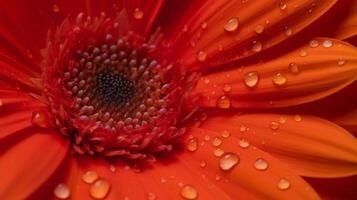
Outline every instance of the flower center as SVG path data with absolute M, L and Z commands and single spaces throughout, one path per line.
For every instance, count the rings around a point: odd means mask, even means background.
M 176 61 L 162 59 L 161 51 L 158 50 L 160 45 L 160 34 L 154 34 L 148 42 L 139 36 L 129 32 L 123 35 L 120 30 L 125 28 L 117 24 L 125 24 L 104 17 L 84 19 L 81 13 L 74 22 L 66 21 L 60 26 L 55 34 L 49 40 L 44 61 L 44 91 L 49 103 L 55 126 L 59 128 L 64 135 L 70 136 L 74 150 L 81 154 L 98 154 L 106 156 L 121 156 L 131 159 L 139 159 L 156 152 L 172 150 L 172 143 L 184 133 L 184 128 L 179 124 L 181 113 L 180 109 L 184 91 L 188 81 L 185 74 L 177 67 Z

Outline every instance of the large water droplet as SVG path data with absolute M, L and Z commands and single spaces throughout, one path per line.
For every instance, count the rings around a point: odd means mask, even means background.
M 54 190 L 54 194 L 57 198 L 61 199 L 65 199 L 69 198 L 70 194 L 70 190 L 69 190 L 68 186 L 63 183 L 59 183 L 55 188 Z
M 197 54 L 197 60 L 201 62 L 204 62 L 205 61 L 207 57 L 207 53 L 204 51 L 199 51 Z
M 278 188 L 281 190 L 288 190 L 286 189 L 290 188 L 290 184 L 289 180 L 285 179 L 286 178 L 281 178 L 278 183 Z
M 276 73 L 273 77 L 272 82 L 273 80 L 274 85 L 279 86 L 283 86 L 287 83 L 287 79 L 284 75 L 280 73 Z
M 184 199 L 193 200 L 198 198 L 198 192 L 196 188 L 191 185 L 184 185 L 182 188 L 180 193 L 181 195 Z
M 231 101 L 229 97 L 224 95 L 224 96 L 219 97 L 216 103 L 216 104 L 218 108 L 227 109 L 231 107 Z
M 48 116 L 46 112 L 44 111 L 35 111 L 32 113 L 32 117 L 31 120 L 32 124 L 36 125 L 43 128 L 47 128 L 50 127 L 50 124 Z
M 221 145 L 222 144 L 222 140 L 220 138 L 216 137 L 214 139 L 213 137 L 212 144 L 212 145 L 216 147 Z
M 136 19 L 141 19 L 142 18 L 144 14 L 143 11 L 138 8 L 135 8 L 133 13 L 133 17 Z
M 187 150 L 192 152 L 197 150 L 198 144 L 198 138 L 196 137 L 192 137 L 194 138 L 190 138 L 188 141 L 186 146 Z
M 84 173 L 82 177 L 82 180 L 86 183 L 90 184 L 97 180 L 98 178 L 98 174 L 96 172 L 90 171 L 88 171 Z
M 232 32 L 238 29 L 239 23 L 239 22 L 238 18 L 234 17 L 234 18 L 229 19 L 226 23 L 224 27 L 225 31 L 230 32 Z
M 267 169 L 268 167 L 268 163 L 262 158 L 258 158 L 254 163 L 254 167 L 258 170 L 262 170 L 262 171 Z
M 244 75 L 243 80 L 244 84 L 248 87 L 251 88 L 255 87 L 258 83 L 259 81 L 259 77 L 258 72 L 254 71 L 253 72 L 249 72 Z
M 106 197 L 110 190 L 111 186 L 111 185 L 107 180 L 103 179 L 98 179 L 92 184 L 91 185 L 89 189 L 89 194 L 95 199 L 102 199 Z
M 239 145 L 241 148 L 245 148 L 249 147 L 250 144 L 249 144 L 248 140 L 247 140 L 243 138 L 241 140 L 240 138 Z
M 333 46 L 333 42 L 330 40 L 325 40 L 322 42 L 322 46 L 326 48 L 329 48 Z
M 220 158 L 219 163 L 220 168 L 225 171 L 231 170 L 234 167 L 239 163 L 239 158 L 236 154 L 231 152 L 227 152 Z

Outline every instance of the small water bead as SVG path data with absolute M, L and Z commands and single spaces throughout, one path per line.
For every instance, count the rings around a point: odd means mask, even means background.
M 302 117 L 299 115 L 295 115 L 294 118 L 294 120 L 298 122 L 302 121 Z
M 90 184 L 97 180 L 98 178 L 98 174 L 96 172 L 90 171 L 88 171 L 84 173 L 82 177 L 82 180 L 86 183 Z
M 286 121 L 287 120 L 285 116 L 281 116 L 279 119 L 279 123 L 284 124 Z
M 219 148 L 218 148 L 214 150 L 214 154 L 216 157 L 220 157 L 224 154 L 224 150 L 223 150 Z
M 293 63 L 289 63 L 289 68 L 290 72 L 295 73 L 299 73 L 299 67 L 296 63 L 292 62 Z
M 287 5 L 284 1 L 280 1 L 279 4 L 280 11 L 281 10 L 286 10 L 287 6 Z
M 337 64 L 340 66 L 342 66 L 346 64 L 346 60 L 344 58 L 340 58 L 337 60 Z
M 133 17 L 136 19 L 141 19 L 142 18 L 144 14 L 143 11 L 138 8 L 135 8 L 133 13 Z
M 54 191 L 54 195 L 59 199 L 68 199 L 70 195 L 70 191 L 68 186 L 67 185 L 63 183 L 59 183 L 55 188 Z
M 293 32 L 291 28 L 287 27 L 284 27 L 284 34 L 287 36 L 291 36 Z
M 315 48 L 319 46 L 319 42 L 316 40 L 312 40 L 309 42 L 309 46 L 312 48 Z
M 232 88 L 229 84 L 224 84 L 223 91 L 227 93 L 231 92 Z
M 291 184 L 290 185 L 290 181 L 284 178 L 281 178 L 278 183 L 278 189 L 282 190 L 286 190 L 289 189 Z
M 247 128 L 244 124 L 240 124 L 240 127 L 239 128 L 240 132 L 244 132 L 248 129 Z
M 255 169 L 263 171 L 267 169 L 269 165 L 268 164 L 263 158 L 258 158 L 254 163 L 254 165 Z
M 212 140 L 212 145 L 216 147 L 220 146 L 222 144 L 222 140 L 220 138 L 216 137 Z
M 202 22 L 201 24 L 201 28 L 204 29 L 208 28 L 207 27 L 207 22 Z
M 111 185 L 107 180 L 100 178 L 101 179 L 97 179 L 93 184 L 92 183 L 89 189 L 89 194 L 95 199 L 102 199 L 106 197 L 110 190 L 111 186 Z
M 240 160 L 238 156 L 234 153 L 230 152 L 227 152 L 221 157 L 219 161 L 219 165 L 220 169 L 225 170 L 223 171 L 228 171 L 230 170 L 238 164 Z
M 221 179 L 221 176 L 218 174 L 216 174 L 215 180 L 218 181 L 222 180 Z
M 221 135 L 223 138 L 227 138 L 230 137 L 230 132 L 226 130 L 224 130 L 221 134 Z
M 250 144 L 249 144 L 248 140 L 247 140 L 243 138 L 241 140 L 240 138 L 239 145 L 241 148 L 245 148 L 249 147 Z
M 192 200 L 197 199 L 199 194 L 198 193 L 197 189 L 194 186 L 190 185 L 185 185 L 181 188 L 181 192 L 180 193 L 183 198 L 188 200 Z
M 60 7 L 56 4 L 55 3 L 52 7 L 52 11 L 56 13 L 58 13 L 60 11 Z
M 281 87 L 279 86 L 284 86 L 287 82 L 287 78 L 281 73 L 276 73 L 273 77 L 272 81 L 274 84 L 275 85 Z
M 199 51 L 196 56 L 197 56 L 197 60 L 201 62 L 204 62 L 207 58 L 207 53 L 204 51 Z
M 254 87 L 258 84 L 259 80 L 259 76 L 258 72 L 254 71 L 253 72 L 249 72 L 244 75 L 243 80 L 244 83 L 247 87 L 252 88 Z
M 308 54 L 308 52 L 304 49 L 303 49 L 299 51 L 299 55 L 302 57 L 306 57 Z
M 279 123 L 274 121 L 272 121 L 270 125 L 270 128 L 273 130 L 278 130 L 279 128 Z
M 330 40 L 325 40 L 322 42 L 322 46 L 326 48 L 329 48 L 333 46 L 333 42 Z
M 203 168 L 205 168 L 207 165 L 206 161 L 201 161 L 200 163 L 200 167 Z
M 234 17 L 234 18 L 229 19 L 226 23 L 224 27 L 225 31 L 230 32 L 232 32 L 238 29 L 239 25 L 239 21 L 238 18 Z
M 210 140 L 210 136 L 209 135 L 205 135 L 204 139 L 205 141 L 209 141 Z
M 218 108 L 227 109 L 231 107 L 231 101 L 229 97 L 224 95 L 224 96 L 219 97 L 216 103 L 216 104 Z
M 197 150 L 198 146 L 198 138 L 196 137 L 192 138 L 191 137 L 188 141 L 186 146 L 187 150 L 192 152 Z
M 154 193 L 150 192 L 147 194 L 147 200 L 156 200 L 157 198 L 157 197 Z
M 253 41 L 252 44 L 252 51 L 256 52 L 260 52 L 262 49 L 262 43 L 259 41 Z
M 254 33 L 260 34 L 264 32 L 265 27 L 262 25 L 260 24 L 256 26 L 254 30 L 256 32 Z

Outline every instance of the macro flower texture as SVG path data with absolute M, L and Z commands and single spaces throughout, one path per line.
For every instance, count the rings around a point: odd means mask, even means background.
M 171 199 L 232 200 L 271 199 L 278 200 L 357 199 L 357 58 L 357 2 L 352 0 L 96 0 L 2 0 L 0 7 L 0 200 L 93 199 L 122 200 L 167 200 Z

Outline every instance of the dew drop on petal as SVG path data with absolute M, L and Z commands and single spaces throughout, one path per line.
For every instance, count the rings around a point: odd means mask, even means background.
M 34 125 L 38 126 L 42 128 L 48 128 L 50 126 L 48 117 L 46 112 L 42 111 L 34 111 L 32 114 L 31 123 Z
M 62 199 L 68 199 L 70 195 L 70 191 L 68 186 L 67 185 L 63 183 L 59 183 L 55 188 L 54 190 L 54 194 L 57 198 Z
M 221 145 L 222 144 L 222 140 L 220 138 L 216 137 L 214 139 L 213 137 L 212 144 L 212 145 L 216 147 Z
M 198 138 L 196 137 L 192 137 L 194 138 L 190 138 L 188 141 L 186 146 L 187 150 L 192 152 L 197 150 L 198 144 Z
M 299 67 L 296 63 L 292 62 L 293 63 L 289 63 L 289 68 L 290 72 L 295 73 L 299 73 Z
M 287 83 L 287 79 L 284 75 L 280 73 L 277 73 L 273 76 L 272 83 L 273 81 L 274 85 L 279 86 L 283 86 Z
M 157 198 L 157 197 L 154 193 L 150 192 L 147 194 L 147 200 L 156 200 Z
M 260 24 L 256 26 L 254 30 L 256 32 L 254 33 L 260 34 L 264 32 L 265 27 L 262 25 Z
M 216 103 L 216 104 L 218 108 L 227 109 L 231 107 L 231 101 L 229 97 L 224 95 L 224 96 L 219 97 Z
M 305 49 L 301 49 L 303 50 L 300 50 L 299 54 L 301 57 L 305 57 L 309 54 L 308 53 Z
M 254 165 L 255 169 L 260 170 L 262 171 L 267 169 L 269 165 L 268 164 L 263 158 L 258 158 L 254 163 Z
M 201 28 L 204 29 L 208 28 L 207 27 L 207 22 L 202 22 L 201 24 Z
M 285 29 L 284 32 L 285 35 L 287 36 L 291 36 L 293 32 L 291 28 L 287 27 L 283 28 Z
M 222 170 L 226 171 L 230 170 L 238 164 L 240 159 L 239 158 L 236 154 L 231 152 L 227 152 L 220 158 L 219 162 L 219 166 Z
M 272 121 L 270 125 L 270 127 L 272 130 L 276 130 L 279 129 L 279 123 L 274 121 Z
M 136 19 L 141 19 L 142 18 L 144 14 L 143 11 L 138 8 L 135 8 L 133 13 L 133 17 Z
M 221 157 L 224 153 L 224 151 L 222 149 L 218 148 L 214 150 L 214 155 L 217 157 Z
M 342 66 L 346 64 L 346 60 L 344 58 L 340 58 L 337 60 L 337 64 L 340 66 Z
M 182 188 L 180 193 L 183 198 L 189 200 L 193 200 L 198 198 L 198 192 L 196 188 L 191 185 L 184 185 Z
M 52 11 L 56 13 L 58 13 L 60 11 L 60 7 L 56 4 L 55 3 L 52 7 Z
M 319 46 L 319 42 L 316 40 L 312 40 L 309 42 L 309 46 L 312 48 L 315 48 Z
M 247 140 L 243 138 L 241 140 L 240 138 L 239 145 L 241 148 L 245 148 L 249 147 L 250 144 L 249 144 L 248 140 Z
M 230 132 L 226 130 L 224 130 L 221 134 L 221 135 L 223 138 L 227 138 L 230 137 Z
M 96 172 L 90 171 L 88 171 L 84 173 L 82 177 L 82 180 L 86 183 L 90 184 L 97 180 L 98 178 L 98 174 Z
M 326 48 L 329 48 L 333 46 L 333 42 L 330 40 L 325 40 L 322 42 L 322 46 Z
M 262 49 L 262 43 L 259 41 L 253 41 L 252 44 L 252 51 L 256 52 L 260 52 Z
M 240 124 L 239 130 L 241 131 L 239 132 L 245 132 L 247 129 L 245 125 L 244 124 Z
M 234 18 L 229 19 L 226 23 L 224 27 L 225 31 L 230 32 L 232 32 L 238 29 L 239 23 L 239 22 L 238 18 L 234 17 Z
M 281 116 L 279 119 L 279 123 L 284 124 L 286 121 L 286 117 L 285 116 Z
M 205 61 L 207 57 L 207 53 L 204 51 L 199 51 L 196 56 L 197 56 L 197 60 L 201 62 L 204 62 Z
M 251 88 L 255 87 L 258 83 L 259 81 L 259 77 L 258 72 L 254 71 L 253 72 L 249 72 L 244 75 L 243 80 L 244 84 L 248 87 Z
M 289 180 L 285 179 L 286 178 L 281 178 L 278 183 L 278 188 L 281 190 L 286 190 L 290 188 L 290 184 Z
M 205 168 L 207 165 L 206 161 L 201 161 L 200 163 L 200 167 L 203 168 Z
M 223 88 L 223 91 L 227 93 L 231 92 L 232 88 L 229 84 L 225 84 Z
M 295 115 L 294 118 L 294 120 L 298 122 L 302 121 L 302 117 L 299 115 Z
M 89 194 L 95 199 L 102 199 L 106 197 L 110 190 L 111 186 L 111 185 L 107 180 L 100 178 L 101 179 L 98 179 L 93 183 L 90 185 L 89 191 Z
M 286 10 L 287 6 L 287 5 L 284 1 L 280 1 L 279 4 L 280 11 L 281 10 Z

